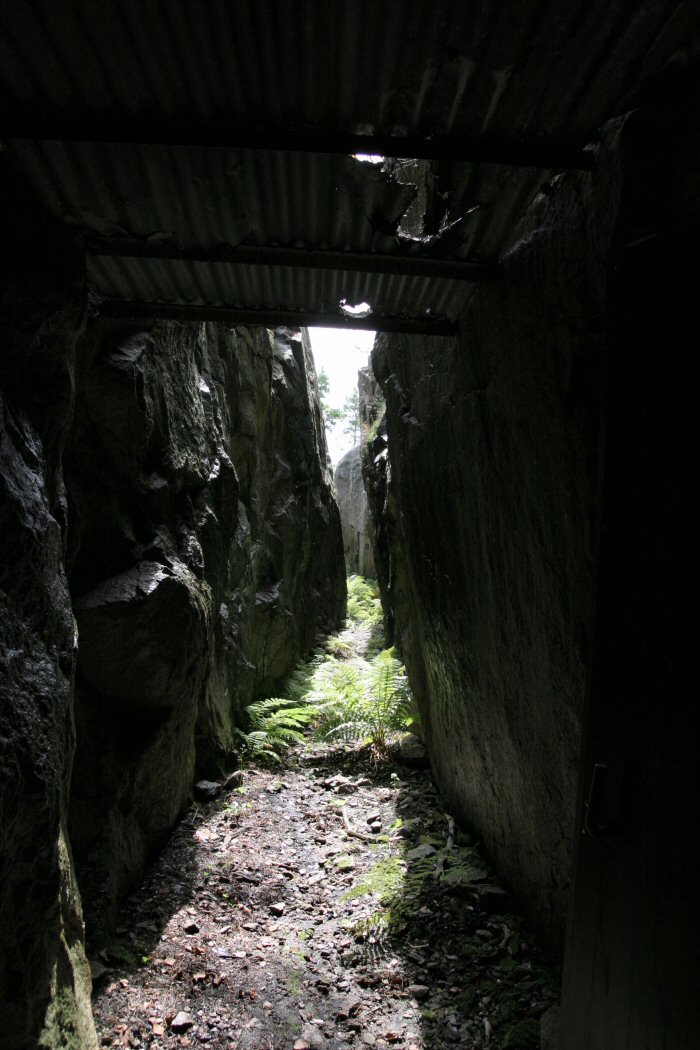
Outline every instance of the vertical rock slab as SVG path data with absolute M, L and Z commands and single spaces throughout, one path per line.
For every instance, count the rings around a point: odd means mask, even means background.
M 480 288 L 462 319 L 460 337 L 448 339 L 395 335 L 379 337 L 371 360 L 387 402 L 388 467 L 379 433 L 368 462 L 375 503 L 383 503 L 383 523 L 378 528 L 380 578 L 420 706 L 435 775 L 455 815 L 478 830 L 497 865 L 529 911 L 536 928 L 555 953 L 561 952 L 568 899 L 583 695 L 591 612 L 598 463 L 606 277 L 619 182 L 614 149 L 595 174 L 560 177 L 533 202 L 504 265 L 503 281 Z
M 340 622 L 345 598 L 339 518 L 331 492 L 317 392 L 312 388 L 308 339 L 298 330 L 233 329 L 212 325 L 99 321 L 90 325 L 78 351 L 75 423 L 65 457 L 71 504 L 70 579 L 79 631 L 77 711 L 78 745 L 73 781 L 70 825 L 90 935 L 99 945 L 107 938 L 120 899 L 140 878 L 145 861 L 187 806 L 194 776 L 216 777 L 236 767 L 236 728 L 246 703 L 278 682 L 324 631 Z
M 333 494 L 320 406 L 308 336 L 304 331 L 282 328 L 274 331 L 238 329 L 234 343 L 225 329 L 214 330 L 222 365 L 217 387 L 219 401 L 225 408 L 225 436 L 239 481 L 238 521 L 230 549 L 224 593 L 215 627 L 215 643 L 206 701 L 198 726 L 198 767 L 201 774 L 217 772 L 219 760 L 212 742 L 232 737 L 243 708 L 255 697 L 269 693 L 321 634 L 330 630 L 344 618 L 346 597 L 340 519 Z
M 336 468 L 334 478 L 343 534 L 344 553 L 346 569 L 349 574 L 358 573 L 366 577 L 375 577 L 374 559 L 371 538 L 372 534 L 368 503 L 362 475 L 362 457 L 361 446 L 356 446 L 343 456 Z
M 79 238 L 52 223 L 36 206 L 0 156 L 0 188 L 7 206 L 3 212 L 3 255 L 0 288 L 0 531 L 3 540 L 0 564 L 0 868 L 0 1011 L 3 1046 L 10 1050 L 97 1046 L 90 1010 L 90 976 L 84 953 L 81 909 L 65 833 L 69 783 L 74 744 L 72 682 L 76 637 L 63 561 L 62 527 L 65 517 L 61 464 L 62 441 L 70 421 L 74 343 L 81 325 L 84 300 L 84 262 Z
M 363 471 L 363 463 L 369 454 L 367 446 L 373 443 L 383 423 L 385 406 L 381 389 L 370 368 L 366 366 L 358 371 L 358 403 L 360 426 L 360 444 L 345 455 L 337 465 L 334 477 L 342 527 L 346 566 L 348 573 L 358 573 L 366 577 L 374 578 L 377 574 L 374 558 L 375 548 L 375 525 L 367 492 L 368 475 Z

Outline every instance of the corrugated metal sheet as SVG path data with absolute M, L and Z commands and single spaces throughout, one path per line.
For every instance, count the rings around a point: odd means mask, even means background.
M 98 4 L 90 0 L 22 0 L 3 21 L 0 42 L 4 104 L 14 112 L 66 112 L 99 120 L 124 115 L 135 119 L 334 128 L 453 134 L 475 133 L 559 135 L 586 140 L 629 88 L 660 66 L 698 27 L 697 5 L 690 0 L 550 0 L 506 3 L 501 0 L 381 0 L 205 0 L 125 0 Z
M 379 315 L 401 314 L 416 316 L 454 316 L 462 300 L 464 287 L 460 282 L 444 280 L 432 282 L 424 278 L 305 268 L 236 266 L 210 263 L 95 257 L 91 262 L 90 274 L 97 289 L 106 295 L 128 300 L 160 301 L 203 306 L 207 303 L 219 306 L 229 305 L 238 308 L 302 309 L 311 312 L 322 311 L 337 312 L 342 299 L 353 305 L 368 301 Z
M 341 156 L 176 147 L 17 141 L 11 144 L 20 164 L 52 211 L 66 220 L 104 235 L 128 236 L 138 240 L 168 241 L 178 247 L 215 248 L 218 244 L 269 243 L 291 246 L 311 245 L 326 248 L 366 250 L 392 250 L 393 240 L 374 232 L 370 217 L 379 212 L 387 222 L 400 219 L 415 192 L 388 180 L 376 167 Z
M 700 31 L 700 6 L 693 0 L 540 0 L 532 3 L 450 0 L 352 0 L 206 0 L 122 0 L 98 4 L 90 0 L 26 0 L 0 16 L 0 126 L 69 121 L 94 129 L 111 123 L 167 130 L 182 126 L 317 130 L 452 137 L 458 143 L 464 135 L 557 141 L 583 146 L 632 91 Z M 95 234 L 163 243 L 192 252 L 245 243 L 388 253 L 401 250 L 393 234 L 415 193 L 373 167 L 341 155 L 198 147 L 15 140 L 7 144 L 46 204 L 58 216 Z M 134 300 L 336 311 L 339 300 L 369 301 L 378 313 L 455 318 L 465 299 L 464 286 L 454 281 L 288 267 L 94 257 L 89 275 L 103 295 Z M 413 252 L 495 261 L 510 245 L 517 222 L 549 173 L 532 169 L 453 163 L 452 231 L 442 239 L 415 241 Z
M 337 156 L 152 146 L 16 141 L 11 143 L 14 154 L 41 197 L 60 218 L 102 235 L 172 243 L 177 248 L 213 249 L 222 244 L 247 243 L 393 253 L 399 249 L 396 238 L 382 235 L 371 219 L 379 213 L 388 224 L 400 219 L 415 194 L 411 187 L 391 182 L 376 166 Z M 455 165 L 458 206 L 465 216 L 458 243 L 445 255 L 465 258 L 474 254 L 488 259 L 497 254 L 504 229 L 510 229 L 547 174 L 497 165 Z

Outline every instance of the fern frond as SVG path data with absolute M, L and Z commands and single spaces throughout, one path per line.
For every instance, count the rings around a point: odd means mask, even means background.
M 333 736 L 339 736 L 346 742 L 371 739 L 372 732 L 372 728 L 370 724 L 366 722 L 351 721 L 342 723 L 324 731 L 323 738 L 328 739 Z
M 271 755 L 301 741 L 311 732 L 319 739 L 339 738 L 348 741 L 365 740 L 383 750 L 389 734 L 407 727 L 414 718 L 412 700 L 404 667 L 392 649 L 379 652 L 371 661 L 344 651 L 333 657 L 325 649 L 294 670 L 282 685 L 279 695 L 258 700 L 248 706 L 246 713 L 249 732 L 243 735 L 244 745 L 256 754 Z M 376 584 L 357 576 L 348 579 L 349 599 L 356 607 L 356 618 L 368 625 L 382 620 Z
M 347 590 L 348 594 L 347 609 L 348 619 L 355 622 L 362 623 L 368 626 L 380 622 L 382 618 L 382 608 L 376 583 L 372 583 L 357 575 L 351 575 L 347 581 Z

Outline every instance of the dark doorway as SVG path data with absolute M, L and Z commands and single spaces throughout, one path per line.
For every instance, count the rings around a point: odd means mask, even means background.
M 567 1050 L 696 1050 L 700 1042 L 700 951 L 697 864 L 700 828 L 696 653 L 698 457 L 696 443 L 698 389 L 697 312 L 700 274 L 694 233 L 652 240 L 622 252 L 611 289 L 607 422 L 596 623 L 580 804 L 581 822 L 589 828 L 581 835 L 565 978 L 561 1046 Z

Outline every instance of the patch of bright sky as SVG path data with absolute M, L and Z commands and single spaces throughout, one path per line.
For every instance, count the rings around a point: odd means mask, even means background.
M 332 407 L 342 408 L 346 399 L 357 389 L 357 374 L 359 369 L 367 366 L 375 335 L 373 331 L 324 328 L 308 328 L 317 373 L 323 371 L 329 378 L 329 392 L 326 398 L 328 404 Z M 352 437 L 343 433 L 345 424 L 341 419 L 327 434 L 329 452 L 334 466 L 353 445 Z

